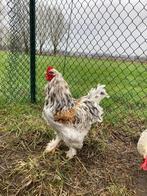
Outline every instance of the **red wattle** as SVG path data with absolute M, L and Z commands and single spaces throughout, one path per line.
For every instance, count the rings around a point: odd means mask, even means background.
M 52 72 L 53 67 L 52 66 L 48 66 L 46 72 L 45 77 L 47 81 L 51 81 L 55 76 L 55 74 L 50 74 L 51 70 Z
M 50 75 L 46 73 L 46 75 L 45 76 L 47 81 L 51 81 L 55 76 L 56 75 Z

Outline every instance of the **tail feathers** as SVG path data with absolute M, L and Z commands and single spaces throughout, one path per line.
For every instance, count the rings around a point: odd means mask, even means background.
M 96 88 L 92 88 L 89 92 L 87 96 L 86 95 L 87 98 L 92 100 L 98 103 L 100 103 L 101 100 L 106 97 L 109 98 L 109 96 L 106 91 L 105 89 L 105 85 L 100 85 L 99 83 Z

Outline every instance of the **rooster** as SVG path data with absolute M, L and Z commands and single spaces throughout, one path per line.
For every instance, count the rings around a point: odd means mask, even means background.
M 83 141 L 85 137 L 90 129 L 92 124 L 98 122 L 102 122 L 103 118 L 103 108 L 99 105 L 100 101 L 106 97 L 109 97 L 105 89 L 105 85 L 99 85 L 95 88 L 91 89 L 87 95 L 82 97 L 79 99 L 74 99 L 72 96 L 67 83 L 63 78 L 61 74 L 57 70 L 50 66 L 47 68 L 46 75 L 47 84 L 45 87 L 45 101 L 42 115 L 46 122 L 52 127 L 53 127 L 56 133 L 56 138 L 49 142 L 46 147 L 45 152 L 50 152 L 54 150 L 62 139 L 69 148 L 66 155 L 70 159 L 77 154 L 77 149 L 81 149 L 83 145 Z

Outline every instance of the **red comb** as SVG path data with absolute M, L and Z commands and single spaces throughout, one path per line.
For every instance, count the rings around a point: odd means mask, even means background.
M 53 69 L 53 67 L 52 66 L 48 66 L 47 69 L 47 71 L 49 71 Z

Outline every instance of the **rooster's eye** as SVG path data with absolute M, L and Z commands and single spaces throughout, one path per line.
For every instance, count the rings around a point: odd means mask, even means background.
M 102 95 L 105 95 L 105 93 L 103 92 L 99 93 Z
M 49 71 L 48 74 L 52 74 L 50 75 L 55 74 L 51 71 Z

